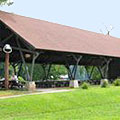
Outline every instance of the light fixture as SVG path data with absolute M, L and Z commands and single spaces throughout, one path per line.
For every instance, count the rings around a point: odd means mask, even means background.
M 7 44 L 3 47 L 3 51 L 6 53 L 11 53 L 12 51 L 12 49 L 10 45 L 8 44 Z
M 29 54 L 25 54 L 25 58 L 30 58 L 32 56 Z

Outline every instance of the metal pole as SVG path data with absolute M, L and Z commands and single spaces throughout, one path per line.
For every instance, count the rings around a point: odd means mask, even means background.
M 6 53 L 5 58 L 5 89 L 9 89 L 9 53 Z

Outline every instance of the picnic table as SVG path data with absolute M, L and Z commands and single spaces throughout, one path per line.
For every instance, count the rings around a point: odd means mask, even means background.
M 15 88 L 23 88 L 23 84 L 22 84 L 17 81 L 13 80 L 9 80 L 9 87 L 10 89 Z M 5 79 L 0 79 L 0 88 L 5 88 Z
M 39 88 L 49 88 L 62 87 L 68 87 L 69 85 L 69 81 L 67 80 L 49 80 L 45 81 L 36 81 L 35 84 L 36 82 L 36 87 Z

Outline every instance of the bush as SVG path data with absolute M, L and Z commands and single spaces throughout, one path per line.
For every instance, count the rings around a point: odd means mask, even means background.
M 120 78 L 118 78 L 112 83 L 116 86 L 120 86 Z
M 27 82 L 20 76 L 19 75 L 18 80 L 20 83 L 25 84 Z
M 83 82 L 83 84 L 81 86 L 82 89 L 88 89 L 89 88 L 89 84 L 85 82 Z
M 107 79 L 103 79 L 102 81 L 101 79 L 101 87 L 104 88 L 108 87 L 109 84 Z

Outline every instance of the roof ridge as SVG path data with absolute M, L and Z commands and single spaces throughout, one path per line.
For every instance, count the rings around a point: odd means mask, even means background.
M 0 12 L 2 12 L 8 14 L 13 14 L 13 15 L 22 17 L 34 20 L 46 22 L 52 24 L 61 25 L 59 26 L 68 27 L 74 29 L 75 29 L 88 32 L 95 34 L 102 35 L 102 36 L 106 36 L 120 39 L 117 37 L 112 36 L 110 35 L 106 35 L 108 34 L 104 35 L 104 34 L 92 31 L 91 31 L 84 29 L 79 28 L 71 26 L 58 23 L 45 20 L 37 18 L 33 18 L 28 16 L 25 16 L 14 13 L 10 12 L 12 13 L 0 10 Z

